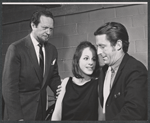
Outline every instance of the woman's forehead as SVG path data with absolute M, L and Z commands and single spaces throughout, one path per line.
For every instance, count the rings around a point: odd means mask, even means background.
M 94 56 L 95 55 L 95 51 L 89 47 L 87 47 L 83 49 L 82 54 L 83 55 L 92 56 L 90 55 Z

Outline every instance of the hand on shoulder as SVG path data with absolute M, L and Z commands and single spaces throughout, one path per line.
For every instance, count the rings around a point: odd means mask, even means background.
M 60 86 L 59 84 L 56 91 L 56 96 L 57 94 L 56 98 L 58 98 L 58 96 L 62 90 L 62 88 L 64 88 L 65 87 L 67 82 L 68 82 L 69 78 L 70 77 L 66 77 L 66 78 L 60 80 L 62 81 Z

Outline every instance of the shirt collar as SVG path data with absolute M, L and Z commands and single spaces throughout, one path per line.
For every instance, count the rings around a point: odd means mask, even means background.
M 30 35 L 32 42 L 34 46 L 38 46 L 39 42 L 36 40 L 32 34 L 32 32 Z

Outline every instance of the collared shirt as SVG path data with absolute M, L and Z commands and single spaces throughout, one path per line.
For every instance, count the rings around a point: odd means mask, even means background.
M 116 74 L 121 63 L 124 56 L 124 53 L 116 62 L 115 64 L 111 66 L 112 70 L 111 81 L 111 87 L 112 87 Z
M 31 32 L 30 36 L 35 50 L 38 62 L 40 64 L 39 50 L 40 48 L 38 45 L 39 43 L 34 37 Z M 44 57 L 44 71 L 43 76 L 45 72 L 45 47 L 43 45 L 42 49 Z

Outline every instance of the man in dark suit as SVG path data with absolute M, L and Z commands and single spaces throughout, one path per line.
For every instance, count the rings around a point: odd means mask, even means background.
M 147 111 L 148 105 L 148 74 L 147 70 L 143 64 L 139 61 L 134 58 L 127 53 L 129 44 L 129 39 L 128 34 L 126 29 L 122 24 L 115 22 L 109 22 L 98 28 L 94 34 L 96 39 L 97 51 L 98 54 L 102 57 L 105 64 L 102 68 L 101 71 L 100 78 L 99 91 L 100 100 L 102 107 L 102 112 L 104 115 L 104 120 L 147 120 L 148 116 L 147 117 L 148 109 Z
M 59 74 L 58 73 L 57 59 L 58 55 L 55 46 L 54 46 L 48 42 L 50 36 L 52 35 L 54 26 L 54 19 L 52 13 L 48 11 L 40 11 L 34 13 L 31 19 L 30 26 L 31 24 L 32 32 L 24 38 L 11 44 L 8 49 L 6 54 L 3 72 L 2 83 L 2 93 L 5 103 L 4 120 L 10 120 L 8 121 L 16 120 L 14 121 L 44 120 L 46 113 L 47 93 L 46 89 L 49 85 L 55 94 L 57 87 L 61 83 Z

